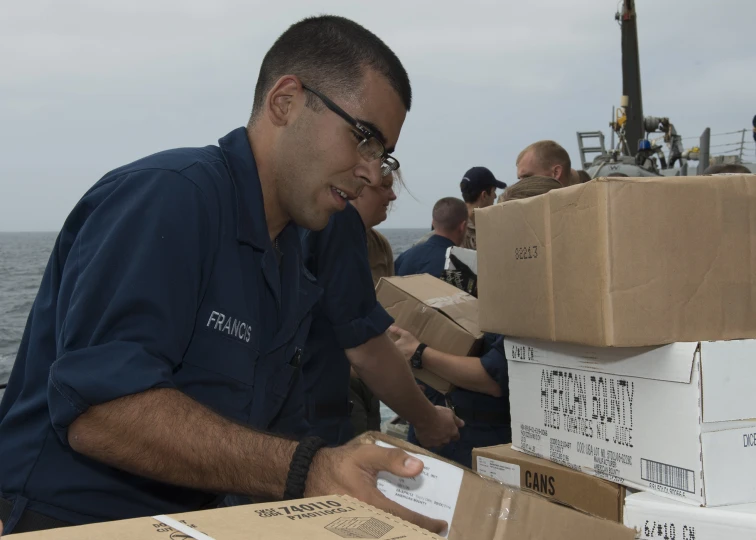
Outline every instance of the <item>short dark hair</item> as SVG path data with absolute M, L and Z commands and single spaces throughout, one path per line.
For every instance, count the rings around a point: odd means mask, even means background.
M 305 83 L 328 95 L 344 95 L 357 90 L 367 68 L 375 70 L 382 74 L 396 91 L 408 112 L 411 106 L 412 92 L 408 75 L 397 56 L 381 39 L 360 25 L 346 18 L 337 16 L 317 16 L 303 19 L 289 27 L 276 41 L 264 57 L 256 84 L 251 122 L 262 108 L 268 93 L 279 78 L 287 74 L 296 75 Z M 307 93 L 307 107 L 317 108 L 321 105 L 313 96 Z
M 589 181 L 592 179 L 587 171 L 581 169 L 577 171 L 579 178 L 580 183 L 584 183 Z
M 496 186 L 479 187 L 475 187 L 470 183 L 463 180 L 460 184 L 460 188 L 462 196 L 465 203 L 469 203 L 471 204 L 475 203 L 483 192 L 489 192 L 496 189 Z
M 630 177 L 627 174 L 619 172 L 615 172 L 607 175 L 607 177 Z
M 703 174 L 708 175 L 729 173 L 740 174 L 753 174 L 752 171 L 743 165 L 739 164 L 731 164 L 723 164 L 711 165 L 705 170 Z
M 436 229 L 446 232 L 453 230 L 463 222 L 468 221 L 468 211 L 467 207 L 463 201 L 457 198 L 451 197 L 444 197 L 435 203 L 432 214 L 433 222 L 437 225 Z

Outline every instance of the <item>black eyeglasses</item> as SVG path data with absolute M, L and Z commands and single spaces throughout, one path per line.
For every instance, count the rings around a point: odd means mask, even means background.
M 387 153 L 384 145 L 369 128 L 361 124 L 327 97 L 318 91 L 303 84 L 303 88 L 318 97 L 328 109 L 340 116 L 354 128 L 362 139 L 357 148 L 361 156 L 368 161 L 381 160 L 381 174 L 384 178 L 398 169 L 400 165 L 397 159 Z

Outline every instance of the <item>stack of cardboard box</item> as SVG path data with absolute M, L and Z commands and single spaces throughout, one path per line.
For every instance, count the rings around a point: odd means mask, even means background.
M 631 540 L 637 537 L 633 530 L 613 520 L 605 519 L 574 508 L 552 502 L 539 495 L 494 481 L 406 442 L 378 433 L 368 433 L 362 436 L 362 442 L 400 448 L 424 462 L 424 470 L 418 478 L 404 479 L 385 473 L 380 473 L 378 486 L 385 496 L 416 512 L 448 522 L 449 526 L 442 536 L 454 540 L 552 540 L 556 538 L 563 540 Z
M 450 523 L 447 537 L 452 540 L 474 538 L 478 540 L 549 540 L 553 538 L 586 540 L 612 538 L 634 538 L 633 530 L 618 525 L 618 499 L 615 495 L 615 513 L 600 513 L 575 505 L 571 508 L 553 503 L 524 491 L 486 480 L 484 476 L 462 468 L 425 450 L 396 439 L 375 433 L 364 436 L 363 441 L 402 448 L 422 460 L 425 467 L 421 478 L 405 480 L 385 475 L 378 485 L 387 497 L 415 511 Z M 377 299 L 395 319 L 397 325 L 413 333 L 418 339 L 431 347 L 461 356 L 476 355 L 483 337 L 478 325 L 478 299 L 443 281 L 428 275 L 382 278 L 377 287 Z M 452 384 L 425 368 L 414 372 L 417 379 L 443 393 L 454 390 Z
M 504 335 L 509 370 L 513 441 L 511 447 L 476 450 L 473 460 L 479 471 L 638 529 L 642 538 L 687 539 L 756 537 L 756 425 L 756 340 L 756 176 L 730 176 L 632 179 L 606 178 L 476 212 L 481 329 Z M 640 492 L 625 496 L 623 486 Z

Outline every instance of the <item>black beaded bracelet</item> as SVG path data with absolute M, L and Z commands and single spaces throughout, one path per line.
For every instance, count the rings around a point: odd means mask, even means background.
M 292 457 L 291 463 L 286 482 L 283 500 L 288 500 L 299 499 L 304 497 L 305 486 L 311 463 L 315 455 L 322 447 L 326 446 L 326 441 L 318 437 L 306 437 L 300 441 Z

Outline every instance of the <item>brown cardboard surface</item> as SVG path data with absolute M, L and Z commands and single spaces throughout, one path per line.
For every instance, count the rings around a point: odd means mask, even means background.
M 656 178 L 600 178 L 584 184 L 552 191 L 542 196 L 500 204 L 476 211 L 478 251 L 480 324 L 483 330 L 514 336 L 601 346 L 631 347 L 695 341 L 713 341 L 756 337 L 756 175 L 730 175 L 724 176 Z
M 428 540 L 440 537 L 349 497 L 337 496 L 328 496 L 301 500 L 240 506 L 180 514 L 169 516 L 216 540 L 249 540 L 255 538 L 277 540 L 337 540 L 341 538 L 379 538 L 383 540 Z M 150 517 L 141 518 L 13 535 L 6 537 L 21 540 L 129 540 L 137 538 L 147 540 L 167 540 L 182 539 L 191 540 L 191 537 Z
M 473 453 L 473 467 L 478 473 L 478 457 L 489 458 L 496 461 L 519 466 L 519 480 L 517 487 L 535 492 L 541 495 L 593 515 L 621 523 L 625 494 L 624 486 L 542 459 L 513 450 L 511 444 L 480 448 L 474 448 Z
M 448 537 L 451 540 L 552 540 L 556 538 L 563 540 L 630 540 L 635 538 L 635 532 L 617 523 L 590 515 L 550 501 L 533 493 L 511 487 L 481 476 L 471 470 L 463 468 L 464 472 L 458 500 Z M 426 450 L 403 441 L 380 433 L 370 432 L 360 437 L 362 442 L 381 440 L 410 452 L 427 456 L 457 465 Z
M 395 320 L 398 326 L 410 332 L 422 342 L 433 348 L 453 355 L 466 356 L 476 353 L 482 338 L 482 334 L 477 324 L 478 310 L 478 299 L 441 280 L 426 274 L 413 276 L 382 278 L 376 289 L 377 300 Z M 427 369 L 413 370 L 416 378 L 443 393 L 447 393 L 454 388 L 451 384 Z

